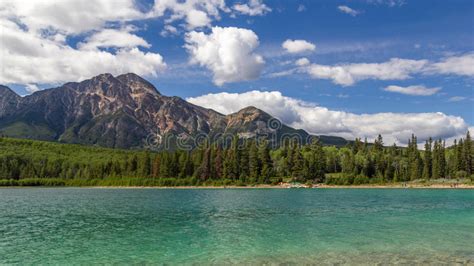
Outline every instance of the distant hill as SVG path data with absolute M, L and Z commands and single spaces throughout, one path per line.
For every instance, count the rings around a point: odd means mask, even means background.
M 287 136 L 296 136 L 305 141 L 311 136 L 303 130 L 297 130 L 282 124 L 275 118 L 261 110 L 254 107 L 248 107 L 229 115 L 224 115 L 212 110 L 192 104 L 178 97 L 164 96 L 150 83 L 136 74 L 130 73 L 114 77 L 110 74 L 102 74 L 81 82 L 70 82 L 59 87 L 39 91 L 22 98 L 6 86 L 0 86 L 0 134 L 12 137 L 54 141 L 92 145 L 115 148 L 143 148 L 154 144 L 157 136 L 178 139 L 184 143 L 189 143 L 197 137 L 208 136 L 213 140 L 223 139 L 225 134 L 232 135 L 236 134 L 243 138 L 266 136 L 272 141 L 278 141 Z M 348 142 L 341 137 L 320 136 L 321 141 L 327 145 L 344 145 Z

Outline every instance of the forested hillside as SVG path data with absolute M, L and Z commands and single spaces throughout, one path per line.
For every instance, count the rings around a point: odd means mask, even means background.
M 284 181 L 337 184 L 344 185 L 356 184 L 402 182 L 421 179 L 456 178 L 472 178 L 474 170 L 472 141 L 468 132 L 466 137 L 455 142 L 453 146 L 447 148 L 443 140 L 426 141 L 424 150 L 418 150 L 416 137 L 412 136 L 407 147 L 385 146 L 381 136 L 371 143 L 359 139 L 345 147 L 323 146 L 317 141 L 303 146 L 288 140 L 279 149 L 271 150 L 265 141 L 258 143 L 254 140 L 242 140 L 235 137 L 231 145 L 227 147 L 215 144 L 205 144 L 191 151 L 158 152 L 111 149 L 86 146 L 6 138 L 0 138 L 0 185 L 89 185 L 148 186 L 211 185 L 231 185 L 275 184 Z

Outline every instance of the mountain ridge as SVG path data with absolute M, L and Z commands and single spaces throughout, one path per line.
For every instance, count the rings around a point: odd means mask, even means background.
M 279 138 L 285 134 L 299 137 L 305 140 L 310 136 L 306 131 L 292 128 L 282 124 L 271 115 L 253 106 L 249 106 L 227 116 L 214 110 L 192 104 L 179 97 L 162 95 L 156 87 L 138 75 L 131 73 L 116 76 L 106 73 L 78 82 L 69 82 L 57 87 L 39 91 L 27 96 L 21 97 L 6 86 L 0 86 L 0 134 L 12 137 L 26 138 L 92 145 L 116 148 L 142 148 L 148 145 L 146 141 L 150 135 L 157 134 L 164 136 L 178 136 L 179 138 L 190 139 L 198 135 L 217 136 L 224 134 L 235 134 L 248 138 L 263 134 L 273 134 Z M 342 138 L 326 136 L 325 144 L 343 144 L 347 142 Z M 275 124 L 272 129 L 270 123 Z

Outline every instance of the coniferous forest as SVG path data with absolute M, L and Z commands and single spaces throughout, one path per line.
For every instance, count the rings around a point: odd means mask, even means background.
M 230 145 L 204 144 L 190 151 L 143 151 L 123 150 L 9 138 L 0 138 L 0 186 L 34 186 L 38 185 L 53 186 L 167 186 L 236 185 L 277 184 L 281 182 L 322 183 L 338 185 L 383 184 L 418 180 L 425 181 L 440 179 L 473 179 L 474 166 L 472 141 L 468 131 L 465 137 L 455 141 L 453 146 L 447 147 L 444 140 L 427 140 L 423 149 L 418 149 L 418 142 L 416 136 L 412 136 L 407 147 L 385 146 L 381 135 L 373 142 L 358 139 L 343 147 L 323 146 L 317 141 L 303 145 L 290 140 L 284 142 L 279 148 L 271 149 L 266 141 L 244 140 L 235 137 Z

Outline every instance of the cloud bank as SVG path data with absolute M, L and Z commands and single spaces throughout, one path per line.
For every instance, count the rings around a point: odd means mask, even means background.
M 147 77 L 157 76 L 165 70 L 167 66 L 161 54 L 150 50 L 151 44 L 137 34 L 140 29 L 133 27 L 131 22 L 157 18 L 163 19 L 165 25 L 160 35 L 165 36 L 180 34 L 180 29 L 191 30 L 210 27 L 212 22 L 220 19 L 221 14 L 234 12 L 226 4 L 225 0 L 157 0 L 149 7 L 145 8 L 133 0 L 46 0 L 36 1 L 2 0 L 0 7 L 0 23 L 1 39 L 0 43 L 1 59 L 0 84 L 48 84 L 79 80 L 106 72 L 116 74 L 131 72 Z M 226 48 L 227 43 L 223 41 L 218 45 L 221 49 L 218 55 L 220 66 L 215 65 L 211 67 L 216 73 L 216 83 L 223 83 L 228 81 L 253 79 L 259 75 L 264 60 L 251 52 L 258 44 L 258 38 L 241 31 L 229 41 L 231 47 Z M 234 6 L 235 12 L 248 15 L 262 15 L 271 11 L 261 0 L 250 0 Z M 225 58 L 226 51 L 239 47 L 247 50 L 237 54 L 246 56 L 242 62 L 237 62 L 236 58 Z M 238 63 L 250 63 L 250 69 L 234 78 L 228 77 L 244 68 Z M 191 42 L 196 40 L 188 36 Z
M 369 79 L 380 80 L 404 80 L 409 79 L 418 74 L 423 75 L 434 75 L 438 74 L 466 76 L 470 77 L 474 77 L 474 53 L 468 53 L 463 55 L 447 57 L 438 62 L 432 62 L 428 60 L 413 60 L 409 59 L 393 58 L 385 62 L 379 63 L 347 63 L 332 65 L 310 64 L 306 63 L 303 67 L 298 60 L 294 63 L 299 67 L 298 71 L 309 74 L 313 79 L 331 79 L 333 83 L 344 86 L 350 86 L 360 81 Z
M 383 134 L 385 144 L 395 143 L 399 145 L 406 145 L 412 133 L 416 134 L 420 142 L 430 137 L 447 139 L 464 135 L 469 127 L 461 117 L 447 115 L 439 112 L 433 113 L 392 113 L 358 114 L 333 110 L 300 100 L 285 96 L 277 91 L 251 91 L 243 93 L 222 93 L 210 94 L 186 99 L 195 104 L 210 108 L 225 114 L 233 113 L 247 106 L 255 106 L 273 115 L 292 127 L 304 129 L 312 134 L 333 135 L 351 139 L 358 137 L 366 137 L 370 140 L 375 139 L 378 134 Z

